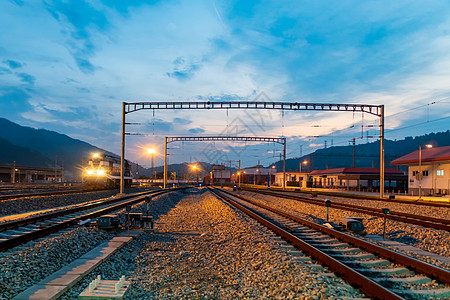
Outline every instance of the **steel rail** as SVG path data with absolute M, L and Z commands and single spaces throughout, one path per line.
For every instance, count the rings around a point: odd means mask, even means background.
M 46 236 L 50 234 L 58 231 L 84 220 L 100 216 L 106 213 L 120 209 L 125 207 L 131 205 L 138 203 L 144 200 L 144 195 L 135 195 L 128 198 L 137 197 L 137 199 L 129 200 L 131 201 L 124 202 L 111 206 L 73 218 L 69 220 L 63 221 L 51 226 L 37 230 L 15 237 L 9 238 L 8 240 L 0 242 L 0 251 L 4 251 L 12 248 L 16 246 L 35 239 Z M 179 188 L 175 189 L 168 189 L 152 193 L 155 196 L 164 194 L 170 192 L 176 191 L 184 188 Z M 151 193 L 149 192 L 145 194 Z
M 440 207 L 444 207 L 448 208 L 450 207 L 450 203 L 446 203 L 440 202 L 441 203 L 431 202 L 427 202 L 424 200 L 419 201 L 417 200 L 412 200 L 390 199 L 385 198 L 381 199 L 378 196 L 362 195 L 347 193 L 332 192 L 322 191 L 301 191 L 297 190 L 293 191 L 291 190 L 287 190 L 283 191 L 283 190 L 272 187 L 270 188 L 274 191 L 278 191 L 283 192 L 294 193 L 315 194 L 320 195 L 337 197 L 346 198 L 350 198 L 368 200 L 378 201 L 392 203 L 397 203 L 410 204 L 426 206 Z M 250 188 L 242 188 L 245 189 L 252 189 Z M 257 187 L 253 189 L 258 189 Z
M 82 203 L 70 209 L 57 211 L 33 217 L 18 220 L 9 222 L 0 223 L 0 232 L 17 227 L 26 225 L 46 220 L 52 218 L 54 218 L 81 211 L 96 207 L 105 205 L 119 201 L 142 195 L 146 195 L 155 191 L 147 191 L 149 192 L 144 192 L 127 195 L 123 196 L 119 198 L 104 200 L 101 199 L 89 201 L 89 203 Z M 73 206 L 77 204 L 71 205 Z
M 362 248 L 369 252 L 374 253 L 384 258 L 405 266 L 418 272 L 439 280 L 446 284 L 450 284 L 450 272 L 446 270 L 411 257 L 378 245 L 369 242 L 350 235 L 324 226 L 307 220 L 286 212 L 269 206 L 234 194 L 227 191 L 221 190 L 223 192 L 231 195 L 237 198 L 276 213 L 309 227 L 319 230 L 324 233 L 350 244 L 354 245 L 355 247 Z
M 386 218 L 407 223 L 413 224 L 436 229 L 450 231 L 450 220 L 424 216 L 405 213 L 390 211 L 390 213 L 386 215 Z M 330 207 L 371 215 L 381 217 L 385 216 L 380 208 L 378 209 L 343 203 L 332 202 Z M 252 189 L 251 191 L 262 194 L 278 197 L 294 200 L 316 205 L 324 205 L 324 200 L 316 200 L 300 196 L 288 195 L 271 192 L 267 191 L 255 190 Z
M 0 201 L 23 198 L 30 197 L 44 197 L 58 195 L 72 194 L 90 192 L 106 191 L 104 190 L 83 190 L 77 189 L 79 190 L 59 191 L 50 192 L 38 193 L 30 193 L 20 194 L 0 195 Z
M 373 281 L 369 278 L 351 268 L 305 242 L 279 227 L 240 204 L 219 193 L 215 190 L 210 189 L 213 193 L 244 212 L 288 241 L 292 244 L 327 266 L 335 273 L 339 275 L 352 285 L 360 289 L 369 296 L 378 299 L 405 299 L 377 283 Z

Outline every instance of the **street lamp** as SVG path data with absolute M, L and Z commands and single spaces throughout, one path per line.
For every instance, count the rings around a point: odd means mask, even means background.
M 238 186 L 240 189 L 241 183 L 241 172 L 239 171 L 237 172 L 238 180 Z
M 271 173 L 272 169 L 275 169 L 275 166 L 272 166 L 269 170 L 269 175 L 268 188 L 270 188 L 271 180 Z
M 300 172 L 302 172 L 302 164 L 306 166 L 308 163 L 308 161 L 304 160 L 300 165 Z
M 152 176 L 151 176 L 152 178 L 156 177 L 154 171 L 154 154 L 157 152 L 153 149 L 147 149 L 147 153 L 150 154 L 151 154 L 152 161 L 152 165 L 151 165 L 152 167 L 151 172 Z
M 422 193 L 422 188 L 421 184 L 423 175 L 422 174 L 422 168 L 421 164 L 422 158 L 422 148 L 419 144 L 419 172 L 418 176 L 419 184 L 419 200 L 421 199 Z M 434 147 L 430 144 L 425 145 L 426 148 L 430 148 Z
M 199 182 L 198 175 L 198 169 L 196 165 L 193 165 L 192 167 L 195 172 L 196 172 L 197 182 L 198 183 Z
M 259 169 L 256 169 L 256 173 L 254 177 L 254 183 L 256 186 L 257 178 L 258 174 L 259 176 Z

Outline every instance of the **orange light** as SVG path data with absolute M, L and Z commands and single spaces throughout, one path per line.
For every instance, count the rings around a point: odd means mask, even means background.
M 430 144 L 428 144 L 427 143 L 426 148 L 432 148 L 434 146 Z

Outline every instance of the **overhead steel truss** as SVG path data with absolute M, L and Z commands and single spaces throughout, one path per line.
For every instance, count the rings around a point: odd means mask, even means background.
M 384 198 L 384 105 L 356 104 L 315 103 L 285 102 L 244 101 L 209 101 L 195 102 L 175 101 L 173 102 L 135 102 L 131 103 L 125 102 L 122 103 L 122 143 L 121 156 L 122 160 L 121 175 L 121 183 L 120 192 L 124 193 L 124 180 L 123 176 L 124 170 L 125 138 L 125 123 L 126 114 L 142 110 L 159 110 L 189 109 L 193 110 L 228 109 L 240 109 L 244 110 L 251 109 L 265 109 L 288 110 L 297 111 L 301 110 L 314 111 L 360 112 L 374 115 L 380 118 L 380 198 Z
M 242 141 L 265 142 L 269 142 L 276 143 L 284 145 L 286 143 L 286 139 L 284 138 L 257 137 L 247 137 L 227 136 L 207 136 L 203 137 L 166 137 L 166 141 L 167 143 L 183 141 L 233 141 L 237 142 Z
M 129 113 L 145 109 L 228 109 L 266 109 L 289 110 L 304 110 L 327 111 L 336 111 L 359 112 L 368 113 L 380 117 L 382 113 L 382 105 L 354 104 L 342 104 L 320 103 L 309 103 L 287 102 L 269 102 L 247 101 L 206 101 L 202 102 L 145 102 L 125 103 L 125 113 Z
M 196 141 L 221 141 L 244 142 L 250 141 L 253 142 L 262 142 L 277 143 L 283 145 L 283 191 L 286 186 L 286 138 L 259 137 L 249 137 L 227 136 L 206 136 L 204 137 L 165 137 L 164 152 L 164 187 L 166 186 L 167 180 L 167 144 L 175 142 Z

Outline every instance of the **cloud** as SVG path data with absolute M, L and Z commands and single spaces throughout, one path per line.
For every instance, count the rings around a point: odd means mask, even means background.
M 88 74 L 92 74 L 96 69 L 89 60 L 94 54 L 97 48 L 96 43 L 96 38 L 98 38 L 98 33 L 103 33 L 109 29 L 110 25 L 104 11 L 96 8 L 94 4 L 82 0 L 74 2 L 46 1 L 47 11 L 64 27 L 63 32 L 67 38 L 67 45 L 77 65 L 82 72 Z
M 184 81 L 192 78 L 195 74 L 201 67 L 201 66 L 202 65 L 188 62 L 187 63 L 183 57 L 177 57 L 173 63 L 174 65 L 174 71 L 172 72 L 168 72 L 167 75 L 172 78 L 174 78 L 180 81 Z
M 199 133 L 204 133 L 205 131 L 204 129 L 200 128 L 193 128 L 188 130 L 190 131 L 188 132 L 196 134 Z
M 17 75 L 20 79 L 21 77 L 22 82 L 32 85 L 34 85 L 34 83 L 36 79 L 35 77 L 29 74 L 23 73 L 18 73 Z
M 173 121 L 173 123 L 184 125 L 187 125 L 192 123 L 193 122 L 189 120 L 184 118 L 174 118 Z
M 8 59 L 10 60 L 4 60 L 3 63 L 7 65 L 9 68 L 13 69 L 17 69 L 22 67 L 22 64 L 19 62 L 14 60 Z
M 30 101 L 31 97 L 30 93 L 27 90 L 19 88 L 11 87 L 9 88 L 0 88 L 0 110 L 2 117 L 8 118 L 20 116 L 21 113 L 31 110 L 32 108 L 29 101 Z

